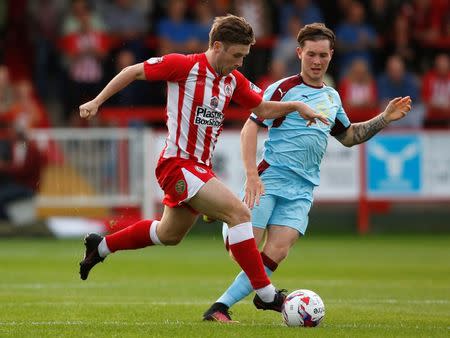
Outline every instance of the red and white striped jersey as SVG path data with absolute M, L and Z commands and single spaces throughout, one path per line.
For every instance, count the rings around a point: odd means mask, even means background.
M 206 55 L 202 53 L 189 55 L 173 54 L 151 58 L 144 63 L 145 75 L 148 80 L 164 80 L 168 82 L 167 105 L 167 119 L 168 135 L 166 139 L 166 145 L 161 155 L 164 158 L 176 157 L 195 160 L 211 167 L 211 159 L 218 137 L 222 130 L 225 109 L 228 105 L 231 99 L 247 110 L 254 108 L 262 102 L 262 94 L 259 89 L 243 76 L 239 71 L 235 70 L 227 76 L 218 76 L 207 60 Z

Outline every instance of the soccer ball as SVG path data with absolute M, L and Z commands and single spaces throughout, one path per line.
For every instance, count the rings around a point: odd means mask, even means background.
M 313 327 L 318 326 L 325 316 L 325 307 L 323 301 L 315 292 L 305 289 L 301 289 L 292 292 L 287 296 L 282 308 L 282 315 L 284 321 L 287 326 L 296 326 Z

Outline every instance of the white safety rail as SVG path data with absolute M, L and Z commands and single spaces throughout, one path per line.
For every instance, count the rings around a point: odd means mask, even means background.
M 49 156 L 49 165 L 53 170 L 50 179 L 56 179 L 50 184 L 52 188 L 50 193 L 40 194 L 38 200 L 38 206 L 61 207 L 71 207 L 84 206 L 94 207 L 135 206 L 142 207 L 143 200 L 144 142 L 144 132 L 139 130 L 111 128 L 79 129 L 57 129 L 33 130 L 32 137 L 41 149 Z

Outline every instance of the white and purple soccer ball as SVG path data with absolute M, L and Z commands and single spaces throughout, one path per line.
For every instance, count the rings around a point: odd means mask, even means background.
M 325 307 L 323 302 L 319 295 L 310 290 L 302 289 L 291 292 L 288 296 L 287 296 L 282 309 L 283 320 L 287 326 L 296 327 L 294 326 L 313 327 L 318 326 L 325 316 Z

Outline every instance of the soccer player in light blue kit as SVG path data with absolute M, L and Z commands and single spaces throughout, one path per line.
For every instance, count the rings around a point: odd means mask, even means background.
M 323 79 L 332 56 L 335 40 L 335 34 L 323 24 L 315 23 L 306 26 L 300 30 L 297 40 L 299 44 L 297 51 L 301 64 L 300 74 L 283 79 L 271 85 L 264 93 L 264 99 L 284 101 L 300 100 L 327 117 L 329 125 L 320 122 L 312 125 L 295 113 L 273 120 L 260 120 L 253 113 L 241 131 L 241 150 L 247 177 L 244 201 L 252 210 L 253 229 L 255 240 L 260 244 L 266 231 L 267 237 L 261 253 L 267 273 L 272 274 L 283 259 L 287 256 L 290 249 L 300 236 L 305 234 L 308 223 L 308 214 L 312 204 L 314 187 L 320 184 L 320 165 L 327 146 L 329 133 L 347 147 L 367 141 L 391 122 L 403 118 L 411 108 L 411 97 L 396 98 L 389 102 L 385 110 L 377 116 L 367 122 L 351 124 L 345 112 L 338 93 L 332 88 L 325 85 Z M 203 315 L 204 320 L 224 322 L 232 322 L 228 309 L 253 291 L 246 274 L 241 271 L 227 290 Z M 258 128 L 268 128 L 268 137 L 265 142 L 263 160 L 256 166 L 256 149 Z M 256 297 L 253 301 L 258 309 Z M 224 240 L 228 236 L 224 230 Z

